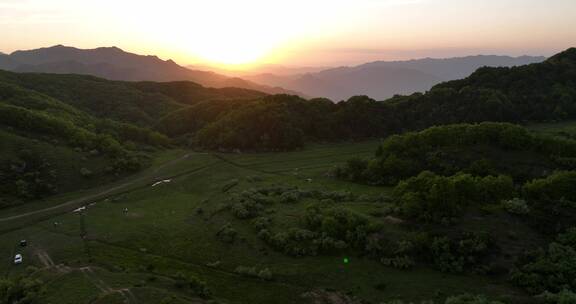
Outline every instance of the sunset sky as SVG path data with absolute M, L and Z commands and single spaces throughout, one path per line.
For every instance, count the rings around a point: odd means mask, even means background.
M 0 51 L 6 53 L 21 49 L 30 49 L 60 44 L 84 48 L 104 46 L 117 46 L 127 51 L 143 54 L 155 54 L 165 59 L 171 58 L 182 64 L 214 64 L 219 65 L 272 63 L 301 66 L 318 66 L 359 63 L 380 59 L 384 60 L 426 57 L 445 57 L 474 54 L 549 55 L 576 44 L 576 0 L 285 0 L 165 0 L 161 1 L 111 0 L 90 1 L 68 0 L 0 0 Z

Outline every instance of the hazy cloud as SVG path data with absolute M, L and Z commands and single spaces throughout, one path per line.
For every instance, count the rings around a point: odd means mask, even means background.
M 70 2 L 61 0 L 57 1 L 25 0 L 0 0 L 0 24 L 5 25 L 47 24 L 62 23 L 68 23 L 76 21 L 80 18 L 73 13 L 74 6 Z

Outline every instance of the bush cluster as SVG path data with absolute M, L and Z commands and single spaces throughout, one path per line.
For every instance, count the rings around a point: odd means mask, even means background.
M 268 268 L 265 268 L 259 269 L 256 267 L 238 266 L 234 271 L 235 273 L 248 277 L 253 277 L 268 281 L 272 280 L 273 279 L 273 275 L 272 271 Z
M 433 222 L 442 222 L 458 216 L 464 211 L 467 206 L 474 205 L 479 206 L 487 204 L 497 204 L 506 199 L 512 198 L 516 192 L 512 179 L 506 176 L 495 176 L 477 177 L 467 174 L 459 174 L 447 177 L 437 175 L 431 172 L 425 171 L 416 176 L 401 182 L 394 188 L 394 196 L 402 214 L 411 218 Z

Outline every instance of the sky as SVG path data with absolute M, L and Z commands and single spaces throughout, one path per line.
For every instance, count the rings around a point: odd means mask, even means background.
M 0 52 L 8 53 L 21 49 L 31 49 L 61 44 L 83 48 L 115 46 L 134 53 L 157 55 L 164 59 L 172 59 L 181 64 L 204 64 L 225 67 L 246 67 L 263 64 L 277 64 L 291 66 L 325 66 L 357 64 L 377 60 L 397 60 L 427 57 L 447 57 L 480 54 L 533 55 L 550 55 L 576 45 L 576 0 L 310 0 L 101 0 L 97 1 L 65 0 L 0 0 Z

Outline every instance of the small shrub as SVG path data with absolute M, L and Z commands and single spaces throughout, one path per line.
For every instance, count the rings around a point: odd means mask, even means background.
M 231 189 L 239 184 L 239 181 L 237 179 L 233 179 L 225 184 L 222 188 L 222 192 L 225 193 L 229 191 Z
M 387 286 L 387 284 L 385 283 L 379 283 L 375 285 L 374 284 L 374 288 L 377 290 L 382 291 L 386 290 Z
M 522 199 L 518 198 L 514 198 L 509 200 L 504 200 L 502 203 L 503 208 L 508 212 L 512 214 L 523 215 L 527 214 L 531 211 L 526 201 Z
M 300 193 L 297 191 L 291 191 L 289 192 L 284 192 L 280 197 L 280 202 L 283 203 L 294 203 L 298 202 L 301 198 L 300 197 Z
M 552 293 L 548 291 L 546 291 L 540 295 L 536 296 L 536 298 L 547 304 L 575 304 L 576 302 L 576 293 L 567 289 L 564 289 L 558 293 Z
M 232 228 L 230 224 L 226 224 L 217 232 L 217 236 L 222 242 L 231 244 L 232 242 L 233 244 L 236 239 L 237 235 L 237 231 L 233 228 Z
M 83 177 L 88 178 L 92 176 L 93 176 L 93 172 L 90 170 L 86 168 L 81 168 L 80 171 L 80 173 Z
M 211 262 L 206 264 L 206 266 L 213 268 L 217 268 L 221 265 L 221 261 L 218 260 L 218 261 Z
M 256 267 L 238 266 L 234 271 L 234 272 L 243 276 L 257 278 L 264 280 L 271 280 L 273 276 L 272 271 L 268 268 L 264 268 L 260 270 L 259 271 Z
M 267 280 L 267 281 L 271 280 L 273 275 L 269 268 L 264 268 L 258 272 L 258 276 L 260 279 Z
M 492 301 L 486 298 L 485 296 L 481 295 L 475 295 L 463 294 L 465 295 L 454 296 L 448 297 L 445 302 L 445 304 L 503 304 L 502 302 L 496 301 Z
M 253 220 L 253 225 L 256 229 L 258 231 L 265 230 L 263 229 L 268 229 L 270 226 L 272 221 L 271 220 L 269 217 L 259 217 Z
M 398 257 L 386 258 L 381 259 L 382 264 L 386 265 L 387 266 L 396 268 L 401 269 L 407 269 L 412 268 L 415 264 L 414 260 L 411 257 L 407 256 L 396 256 Z

